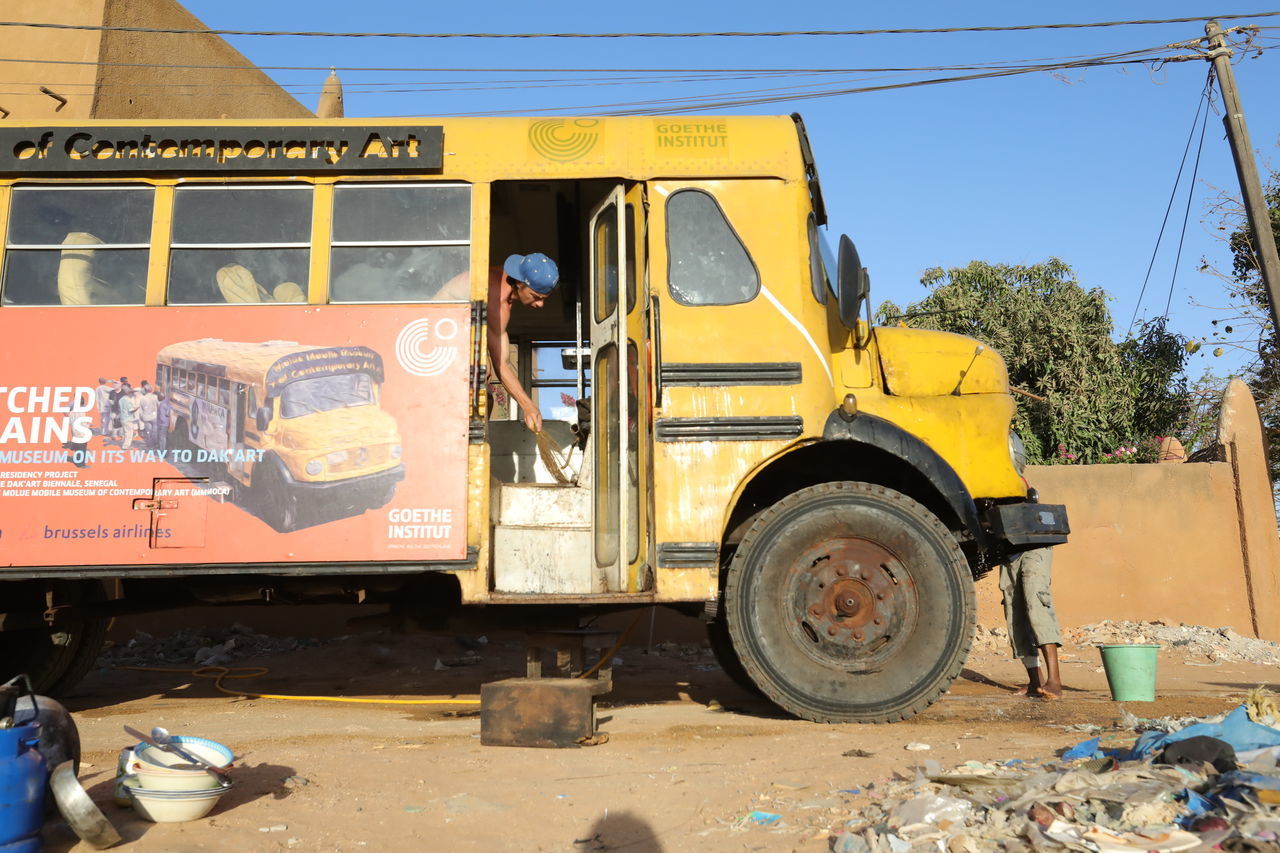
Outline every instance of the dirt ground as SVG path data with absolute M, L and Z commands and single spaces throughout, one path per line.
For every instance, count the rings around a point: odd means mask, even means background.
M 885 781 L 932 758 L 944 764 L 1050 756 L 1086 736 L 1061 727 L 1077 723 L 1110 724 L 1122 711 L 1109 697 L 1096 648 L 1063 648 L 1064 699 L 1052 703 L 1011 696 L 1022 667 L 989 646 L 975 653 L 950 692 L 924 714 L 893 726 L 824 726 L 789 718 L 734 686 L 700 644 L 624 645 L 614 670 L 614 691 L 598 701 L 599 729 L 610 736 L 605 744 L 564 750 L 481 746 L 478 705 L 395 706 L 237 698 L 219 693 L 210 681 L 180 673 L 98 670 L 69 701 L 83 740 L 82 783 L 126 840 L 118 849 L 134 851 L 683 851 L 825 851 L 828 837 Z M 358 697 L 477 698 L 482 682 L 525 674 L 523 638 L 519 635 L 401 633 L 372 629 L 249 663 L 269 667 L 269 675 L 230 685 L 265 693 Z M 121 725 L 214 738 L 236 750 L 235 785 L 207 818 L 182 824 L 151 824 L 110 801 L 118 751 L 130 742 Z M 1141 717 L 1215 714 L 1229 709 L 1253 686 L 1278 681 L 1274 668 L 1194 658 L 1167 649 L 1161 652 L 1158 701 L 1124 706 Z M 59 820 L 45 827 L 46 851 L 89 851 Z M 782 815 L 773 827 L 755 826 L 745 817 L 755 809 Z M 906 750 L 908 744 L 929 744 L 930 750 Z

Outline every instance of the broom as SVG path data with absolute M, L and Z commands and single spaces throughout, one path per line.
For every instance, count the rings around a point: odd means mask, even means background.
M 543 463 L 559 484 L 569 484 L 574 481 L 569 472 L 567 455 L 561 455 L 554 439 L 547 432 L 539 430 L 536 434 L 536 442 L 539 455 Z

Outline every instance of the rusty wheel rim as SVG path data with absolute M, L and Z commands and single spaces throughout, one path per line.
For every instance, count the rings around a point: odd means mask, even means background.
M 821 665 L 850 672 L 876 671 L 886 665 L 904 646 L 919 620 L 919 603 L 912 577 L 898 557 L 880 543 L 860 538 L 843 538 L 824 541 L 798 555 L 788 568 L 784 588 L 788 629 L 797 646 Z

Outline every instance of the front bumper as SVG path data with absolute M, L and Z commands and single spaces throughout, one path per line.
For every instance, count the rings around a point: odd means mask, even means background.
M 993 505 L 983 513 L 981 519 L 991 538 L 1004 546 L 1008 553 L 1013 553 L 1066 543 L 1070 530 L 1065 505 L 1028 503 L 999 504 Z

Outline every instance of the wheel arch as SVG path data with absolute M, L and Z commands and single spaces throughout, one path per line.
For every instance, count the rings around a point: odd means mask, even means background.
M 881 417 L 862 414 L 847 422 L 833 412 L 825 424 L 823 439 L 792 446 L 758 467 L 740 486 L 728 513 L 721 545 L 722 565 L 726 563 L 754 517 L 772 504 L 801 489 L 828 482 L 857 480 L 894 489 L 924 505 L 957 537 L 975 575 L 982 573 L 979 555 L 986 550 L 986 538 L 974 500 L 951 465 L 923 441 Z

